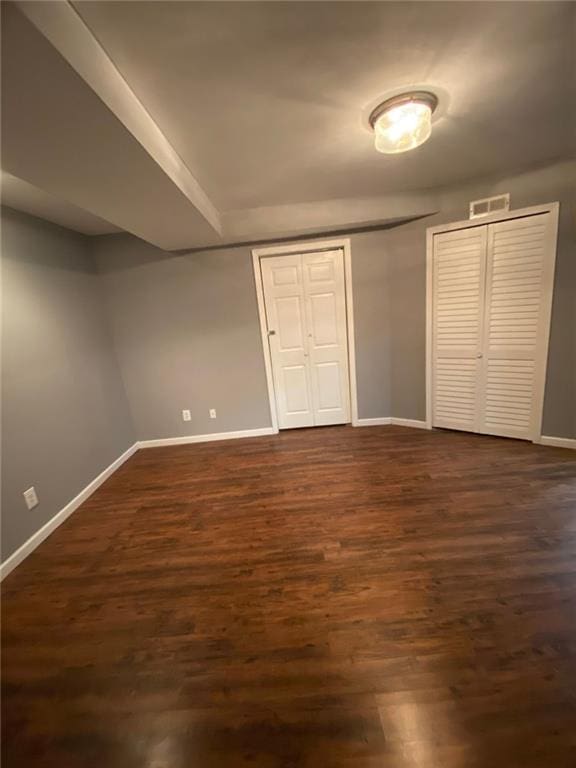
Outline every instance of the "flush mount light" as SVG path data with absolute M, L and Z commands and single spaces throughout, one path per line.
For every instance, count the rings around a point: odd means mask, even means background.
M 401 153 L 415 148 L 424 143 L 429 137 L 431 133 L 431 117 L 438 103 L 437 97 L 432 93 L 424 91 L 416 91 L 397 95 L 385 101 L 372 111 L 369 121 L 375 135 L 375 148 L 380 152 L 388 154 Z

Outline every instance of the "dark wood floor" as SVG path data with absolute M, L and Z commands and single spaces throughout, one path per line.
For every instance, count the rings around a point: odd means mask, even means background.
M 328 768 L 570 768 L 576 766 L 576 457 L 573 452 L 502 439 L 390 427 L 355 429 L 346 427 L 286 432 L 281 436 L 140 451 L 4 582 L 3 618 L 4 684 L 3 768 L 238 768 L 242 766 Z

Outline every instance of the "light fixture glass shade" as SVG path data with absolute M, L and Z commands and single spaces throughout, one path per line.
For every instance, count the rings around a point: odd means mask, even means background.
M 429 104 L 417 101 L 409 101 L 396 105 L 392 105 L 379 116 L 374 124 L 375 138 L 375 148 L 380 152 L 390 154 L 403 152 L 416 148 L 427 140 L 431 133 L 431 124 L 432 110 Z

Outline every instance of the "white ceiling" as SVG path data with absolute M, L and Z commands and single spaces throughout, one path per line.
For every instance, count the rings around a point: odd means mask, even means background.
M 74 2 L 77 9 L 185 162 L 189 165 L 218 208 L 226 210 L 327 199 L 377 195 L 442 186 L 483 174 L 506 172 L 528 161 L 535 163 L 566 153 L 574 139 L 566 118 L 566 77 L 574 50 L 573 8 L 570 3 L 304 2 Z M 436 124 L 432 140 L 415 152 L 400 156 L 378 155 L 360 118 L 369 103 L 391 90 L 416 84 L 432 86 L 445 98 L 445 117 Z
M 83 2 L 68 3 L 26 2 L 4 14 L 4 114 L 3 167 L 12 173 L 162 247 L 177 248 L 277 236 L 387 222 L 434 211 L 435 190 L 491 174 L 499 175 L 573 154 L 576 104 L 570 89 L 576 76 L 575 2 Z M 392 157 L 376 153 L 362 118 L 379 97 L 413 86 L 431 88 L 441 97 L 431 140 L 413 152 Z
M 79 208 L 5 172 L 0 175 L 1 198 L 2 204 L 57 224 L 86 235 L 98 235 L 119 232 L 118 228 Z
M 103 98 L 111 93 L 117 97 L 113 106 L 119 111 L 132 108 L 124 94 L 116 95 L 117 81 L 111 81 L 103 62 L 89 46 L 92 35 L 80 39 L 69 22 L 79 18 L 67 3 L 27 2 L 18 5 L 2 3 L 2 170 L 98 216 L 118 227 L 165 248 L 183 246 L 192 241 L 213 245 L 219 239 L 212 225 L 180 188 L 177 167 L 170 176 L 149 151 L 153 142 L 137 137 Z M 96 67 L 107 91 L 87 83 L 86 62 Z M 24 14 L 37 12 L 34 23 Z M 141 118 L 137 114 L 134 120 L 142 130 Z M 57 31 L 50 41 L 51 24 Z M 64 47 L 73 45 L 73 55 Z M 115 69 L 116 78 L 126 85 Z

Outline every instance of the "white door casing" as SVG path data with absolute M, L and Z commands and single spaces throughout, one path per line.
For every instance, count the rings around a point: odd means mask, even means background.
M 347 423 L 350 418 L 350 411 L 345 286 L 343 254 L 341 250 L 298 253 L 261 258 L 260 263 L 278 424 L 281 429 L 310 426 Z

